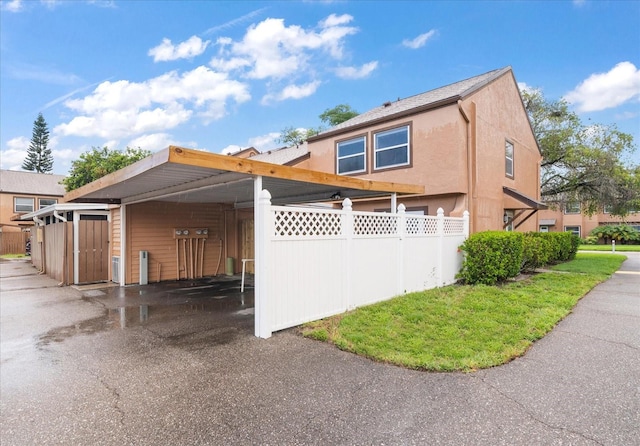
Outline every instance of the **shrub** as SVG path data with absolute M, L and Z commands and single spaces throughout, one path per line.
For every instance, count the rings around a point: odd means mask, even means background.
M 522 271 L 529 272 L 548 264 L 552 251 L 552 241 L 547 235 L 548 233 L 530 232 L 524 234 L 523 243 L 523 256 Z
M 549 263 L 557 263 L 567 261 L 573 259 L 575 256 L 581 239 L 570 232 L 552 232 L 544 234 L 551 242 L 551 247 L 550 256 L 548 260 Z
M 471 235 L 460 247 L 465 252 L 465 256 L 462 267 L 457 277 L 470 284 L 481 284 L 492 285 L 518 275 L 522 264 L 523 254 L 523 234 L 515 232 L 493 231 L 487 231 Z
M 617 225 L 605 225 L 594 228 L 589 234 L 603 240 L 605 244 L 610 244 L 613 239 L 618 243 L 627 244 L 631 244 L 640 242 L 640 231 L 626 224 L 621 224 Z

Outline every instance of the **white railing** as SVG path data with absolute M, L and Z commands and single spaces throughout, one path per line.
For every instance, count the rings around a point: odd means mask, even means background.
M 396 214 L 352 211 L 351 200 L 345 198 L 342 210 L 271 205 L 269 191 L 263 190 L 260 196 L 256 222 L 255 303 L 256 316 L 255 335 L 264 338 L 271 336 L 272 332 L 343 312 L 356 307 L 388 299 L 400 294 L 437 287 L 453 283 L 462 263 L 462 255 L 458 249 L 469 233 L 468 211 L 462 218 L 444 217 L 443 209 L 438 209 L 438 217 L 407 215 L 403 204 L 399 205 Z

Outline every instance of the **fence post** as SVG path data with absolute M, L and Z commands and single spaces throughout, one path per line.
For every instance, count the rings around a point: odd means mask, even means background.
M 437 226 L 436 233 L 438 237 L 438 247 L 437 270 L 437 274 L 436 278 L 437 282 L 437 287 L 443 287 L 443 267 L 444 245 L 444 211 L 442 208 L 438 208 L 437 213 Z
M 405 290 L 404 275 L 404 257 L 405 259 L 404 251 L 406 233 L 406 206 L 401 203 L 397 208 L 398 219 L 397 220 L 397 229 L 399 242 L 396 274 L 397 274 L 397 294 L 404 294 Z
M 468 211 L 469 210 L 465 210 L 463 214 L 463 233 L 466 240 L 469 236 L 470 230 L 470 215 Z
M 255 232 L 256 236 L 255 245 L 255 260 L 254 265 L 255 269 L 254 273 L 255 287 L 254 289 L 255 305 L 255 336 L 262 338 L 269 338 L 272 334 L 269 303 L 268 282 L 267 274 L 268 270 L 269 254 L 270 242 L 272 234 L 271 194 L 265 189 L 259 193 L 257 212 L 255 214 Z
M 344 306 L 347 311 L 353 308 L 352 283 L 352 269 L 354 268 L 353 249 L 352 247 L 353 243 L 354 225 L 353 216 L 352 202 L 349 198 L 345 198 L 342 203 L 343 211 L 344 211 L 342 221 L 342 234 L 345 239 L 345 254 L 343 257 L 343 270 L 345 273 L 343 283 L 343 292 Z

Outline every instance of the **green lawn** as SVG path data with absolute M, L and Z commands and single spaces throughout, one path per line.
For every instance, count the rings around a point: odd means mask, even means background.
M 602 251 L 611 252 L 612 248 L 611 245 L 579 245 L 579 251 Z M 640 252 L 640 245 L 616 245 L 615 249 L 617 253 L 618 252 Z
M 534 341 L 540 339 L 571 311 L 577 301 L 596 285 L 609 277 L 625 259 L 624 255 L 579 253 L 576 260 L 553 268 L 563 273 L 550 272 L 538 274 L 524 280 L 511 282 L 498 286 L 452 286 L 409 294 L 330 318 L 306 324 L 301 328 L 304 336 L 331 342 L 339 348 L 379 361 L 421 370 L 440 371 L 468 371 L 500 365 L 524 354 Z

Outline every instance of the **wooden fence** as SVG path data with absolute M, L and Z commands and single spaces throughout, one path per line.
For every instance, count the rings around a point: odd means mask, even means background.
M 26 254 L 26 245 L 28 238 L 29 240 L 30 233 L 26 232 L 0 232 L 0 255 L 11 254 Z

